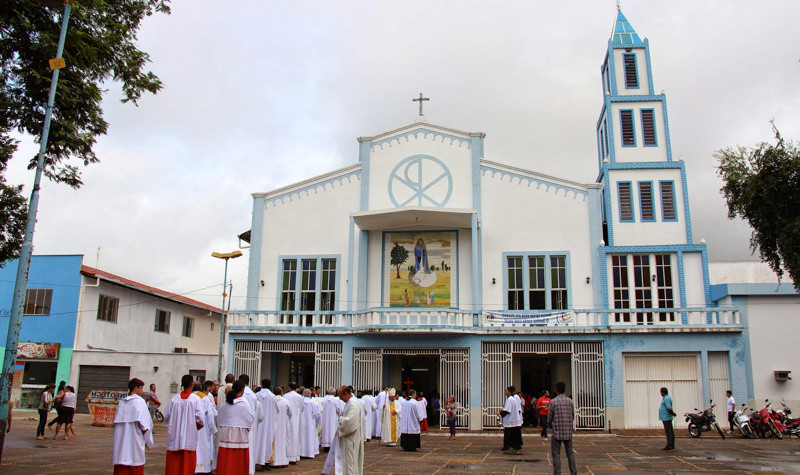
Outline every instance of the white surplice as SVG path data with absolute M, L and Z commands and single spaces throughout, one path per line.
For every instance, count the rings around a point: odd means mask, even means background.
M 255 416 L 250 429 L 251 434 L 257 434 L 258 426 L 263 417 L 263 413 L 261 407 L 255 394 L 248 386 L 245 386 L 242 398 L 247 401 Z M 249 440 L 250 443 L 249 448 L 250 474 L 254 474 L 256 462 L 255 458 L 256 450 L 256 437 L 250 437 Z
M 322 427 L 320 441 L 322 447 L 332 447 L 338 428 L 338 418 L 343 406 L 340 399 L 329 394 L 324 397 L 322 404 L 321 423 Z
M 198 442 L 198 433 L 197 424 L 203 425 L 205 420 L 204 415 L 202 401 L 197 395 L 191 394 L 185 399 L 181 398 L 181 394 L 177 394 L 169 402 L 163 412 L 164 417 L 164 421 L 167 425 L 167 450 L 172 451 L 187 450 L 192 451 L 196 451 Z
M 194 392 L 201 399 L 204 413 L 204 426 L 200 430 L 198 434 L 198 441 L 196 453 L 196 464 L 195 473 L 204 473 L 211 472 L 214 466 L 214 461 L 216 454 L 214 450 L 214 436 L 217 432 L 216 421 L 217 412 L 213 397 L 202 392 Z
M 290 421 L 291 427 L 288 451 L 289 461 L 293 462 L 297 462 L 299 458 L 300 428 L 300 424 L 303 408 L 303 397 L 295 391 L 289 390 L 284 397 L 290 405 L 292 409 L 292 417 Z
M 220 426 L 219 435 L 220 447 L 238 449 L 249 448 L 249 439 L 252 434 L 250 430 L 256 417 L 252 408 L 245 398 L 241 397 L 234 399 L 233 404 L 228 404 L 226 400 L 221 404 L 219 412 L 219 422 Z
M 133 394 L 119 401 L 113 425 L 114 429 L 112 451 L 112 465 L 141 466 L 145 464 L 145 445 L 153 448 L 152 429 L 152 420 L 143 397 Z
M 388 390 L 384 390 L 379 393 L 375 398 L 375 403 L 376 411 L 374 425 L 372 434 L 374 438 L 381 438 L 382 414 L 383 406 L 388 399 Z
M 412 399 L 405 399 L 401 398 L 399 401 L 401 408 L 401 413 L 400 430 L 401 434 L 420 434 L 420 423 L 424 418 L 423 402 Z
M 256 395 L 261 407 L 263 415 L 263 419 L 258 426 L 257 434 L 251 436 L 256 436 L 256 464 L 261 465 L 267 464 L 272 457 L 273 444 L 275 433 L 275 425 L 278 412 L 277 403 L 277 399 L 270 389 L 266 388 L 262 388 Z
M 313 458 L 319 453 L 319 440 L 317 430 L 317 424 L 320 419 L 320 413 L 317 405 L 311 398 L 303 397 L 304 408 L 301 416 L 300 429 L 301 433 L 300 442 L 299 453 L 300 457 Z
M 375 398 L 371 395 L 365 395 L 360 400 L 363 409 L 364 417 L 364 429 L 363 434 L 365 440 L 370 440 L 373 436 L 373 428 L 375 424 L 375 413 L 376 407 Z
M 292 411 L 291 406 L 284 396 L 277 396 L 277 408 L 278 412 L 275 422 L 275 430 L 273 446 L 273 459 L 272 466 L 287 466 L 289 463 L 288 450 L 288 446 L 291 433 L 291 427 Z

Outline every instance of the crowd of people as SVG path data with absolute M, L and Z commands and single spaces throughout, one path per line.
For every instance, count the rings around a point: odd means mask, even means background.
M 322 474 L 363 474 L 364 443 L 374 440 L 391 447 L 399 445 L 405 451 L 414 451 L 421 447 L 421 433 L 428 429 L 428 401 L 414 390 L 399 394 L 392 387 L 376 392 L 355 392 L 352 387 L 328 388 L 323 395 L 320 387 L 305 388 L 293 382 L 286 387 L 273 386 L 269 379 L 262 380 L 260 386 L 251 387 L 248 375 L 235 376 L 228 374 L 222 387 L 215 381 L 195 382 L 190 374 L 181 380 L 182 391 L 171 398 L 163 410 L 164 421 L 167 425 L 166 450 L 166 474 L 210 473 L 213 469 L 218 474 L 245 474 L 291 465 L 327 453 Z M 153 384 L 149 393 L 144 393 L 144 382 L 135 378 L 128 383 L 129 394 L 119 404 L 114 422 L 113 461 L 115 474 L 144 474 L 145 447 L 152 447 L 153 413 L 160 404 Z M 458 406 L 451 397 L 443 407 L 454 439 Z
M 73 423 L 76 405 L 76 395 L 73 387 L 67 385 L 65 381 L 61 381 L 56 393 L 54 384 L 47 385 L 41 396 L 40 402 L 38 406 L 39 422 L 36 434 L 38 440 L 48 439 L 45 435 L 45 426 L 52 431 L 52 426 L 56 425 L 55 432 L 52 438 L 57 439 L 61 430 L 62 425 L 64 428 L 63 439 L 74 438 L 75 434 Z M 47 424 L 47 417 L 52 408 L 55 408 L 57 416 Z

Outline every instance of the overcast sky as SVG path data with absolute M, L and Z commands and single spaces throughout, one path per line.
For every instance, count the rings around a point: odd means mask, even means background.
M 237 250 L 237 234 L 250 229 L 253 192 L 265 192 L 357 162 L 357 137 L 374 135 L 412 123 L 419 109 L 410 100 L 421 92 L 426 95 L 425 114 L 430 123 L 470 132 L 485 132 L 485 159 L 589 184 L 597 178 L 595 125 L 603 102 L 600 70 L 616 15 L 615 1 L 332 1 L 244 1 L 174 0 L 172 15 L 145 18 L 138 44 L 152 56 L 151 70 L 166 83 L 162 93 L 142 98 L 138 107 L 119 103 L 119 86 L 109 83 L 104 108 L 110 134 L 100 138 L 95 151 L 102 162 L 85 169 L 81 190 L 44 182 L 34 243 L 36 254 L 85 254 L 84 264 L 216 305 L 221 303 L 223 263 L 209 254 Z M 621 9 L 642 38 L 649 37 L 655 90 L 667 94 L 673 155 L 686 161 L 695 240 L 706 239 L 711 260 L 751 260 L 746 223 L 728 220 L 712 153 L 719 148 L 773 141 L 769 122 L 773 118 L 785 137 L 800 139 L 800 2 L 765 0 L 670 1 L 624 0 Z M 24 166 L 38 147 L 26 136 L 19 152 L 10 165 L 9 183 L 23 183 L 28 194 L 34 177 Z M 233 308 L 243 308 L 248 255 L 230 263 L 229 274 L 233 281 Z

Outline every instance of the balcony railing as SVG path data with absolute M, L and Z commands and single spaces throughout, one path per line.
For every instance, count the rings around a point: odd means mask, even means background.
M 484 332 L 501 331 L 530 332 L 553 331 L 649 331 L 707 331 L 711 329 L 735 329 L 741 327 L 739 309 L 734 307 L 701 307 L 697 308 L 574 310 L 555 311 L 551 312 L 499 311 L 472 312 L 453 309 L 412 309 L 378 308 L 352 312 L 294 311 L 231 311 L 228 316 L 228 324 L 233 331 L 285 331 L 300 332 L 331 331 L 349 333 L 426 331 L 480 331 Z

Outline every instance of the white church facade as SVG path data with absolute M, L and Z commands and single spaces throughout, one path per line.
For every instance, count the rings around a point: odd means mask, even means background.
M 277 385 L 291 381 L 325 387 L 351 383 L 357 390 L 377 390 L 386 386 L 455 396 L 464 408 L 458 425 L 475 429 L 496 427 L 506 385 L 535 395 L 563 380 L 576 404 L 578 428 L 656 427 L 660 386 L 669 387 L 679 413 L 721 399 L 726 389 L 746 395 L 746 345 L 737 308 L 716 306 L 711 298 L 706 245 L 693 240 L 685 163 L 672 157 L 665 95 L 654 93 L 649 48 L 619 11 L 601 72 L 604 96 L 597 126 L 597 157 L 587 157 L 585 164 L 598 170 L 596 183 L 578 183 L 492 161 L 484 146 L 485 133 L 454 130 L 428 123 L 422 114 L 410 125 L 359 140 L 359 157 L 353 165 L 270 192 L 254 193 L 246 308 L 229 314 L 228 367 L 257 379 L 269 376 Z

